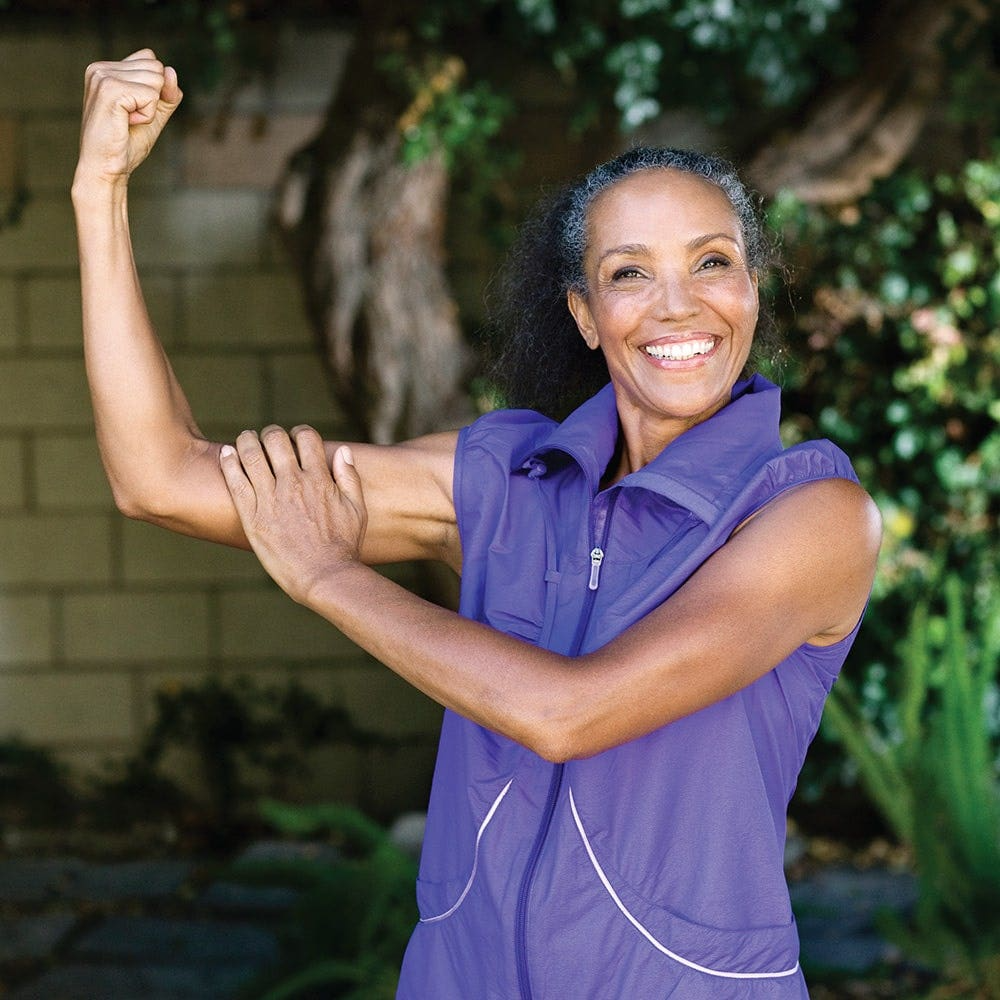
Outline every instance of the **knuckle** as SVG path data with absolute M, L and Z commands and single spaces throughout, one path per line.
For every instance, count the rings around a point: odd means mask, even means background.
M 109 78 L 108 68 L 106 63 L 97 62 L 89 65 L 85 73 L 85 81 L 88 86 L 93 89 L 99 89 L 107 86 L 107 82 Z
M 250 432 L 245 432 L 239 436 L 237 440 L 241 462 L 245 465 L 254 464 L 260 461 L 263 457 L 263 453 L 257 436 Z
M 239 481 L 230 483 L 230 489 L 234 502 L 239 509 L 244 510 L 251 506 L 255 501 L 255 496 L 254 492 L 246 481 Z
M 240 499 L 245 500 L 253 496 L 253 492 L 249 485 L 244 479 L 233 484 L 232 489 L 233 493 Z

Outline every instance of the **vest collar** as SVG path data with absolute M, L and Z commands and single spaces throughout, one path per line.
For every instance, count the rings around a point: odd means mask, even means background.
M 778 430 L 780 411 L 780 390 L 757 373 L 749 379 L 735 383 L 730 402 L 710 418 L 684 432 L 647 465 L 622 479 L 621 487 L 642 487 L 678 503 L 710 525 L 726 509 L 727 501 L 745 481 L 748 472 L 782 451 Z M 598 491 L 601 476 L 613 456 L 619 432 L 618 413 L 613 389 L 610 383 L 571 414 L 513 466 L 533 476 L 544 476 L 559 452 L 580 466 L 593 496 Z

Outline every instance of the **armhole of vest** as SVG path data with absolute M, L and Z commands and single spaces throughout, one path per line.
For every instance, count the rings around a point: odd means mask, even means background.
M 466 550 L 466 543 L 464 517 L 466 505 L 464 477 L 466 453 L 471 430 L 473 425 L 468 425 L 460 428 L 456 445 L 453 472 L 453 496 L 457 528 L 459 535 L 459 541 L 463 554 Z
M 844 479 L 853 483 L 858 483 L 855 477 L 843 474 L 838 470 L 831 474 L 821 474 L 798 480 L 792 480 L 782 485 L 748 512 L 742 518 L 733 528 L 728 537 L 730 538 L 751 519 L 773 502 L 791 490 L 818 482 L 840 479 Z
M 790 490 L 816 482 L 839 479 L 859 484 L 857 474 L 845 453 L 830 441 L 823 439 L 804 443 L 796 447 L 803 450 L 813 444 L 818 461 L 825 467 L 804 478 L 792 479 L 782 484 L 764 500 L 750 511 L 733 530 L 734 532 L 769 504 Z M 827 645 L 822 645 L 806 642 L 799 647 L 799 652 L 827 669 L 827 662 L 832 660 L 837 663 L 833 673 L 837 673 L 857 635 L 868 609 L 871 598 L 870 593 L 861 614 L 851 630 L 840 639 Z M 787 449 L 778 458 L 788 454 L 792 449 Z
M 848 457 L 839 447 L 825 438 L 804 442 L 786 449 L 766 462 L 757 474 L 770 474 L 774 487 L 773 491 L 748 511 L 734 527 L 730 535 L 772 502 L 789 490 L 815 482 L 836 479 L 843 479 L 858 484 L 858 478 Z M 808 474 L 796 476 L 793 472 L 783 483 L 780 476 L 788 474 L 782 470 L 782 465 L 797 460 L 809 454 L 810 468 Z
M 840 639 L 830 644 L 822 645 L 807 642 L 802 644 L 802 649 L 807 651 L 809 655 L 823 658 L 841 651 L 845 646 L 850 647 L 857 635 L 867 613 L 871 600 L 870 594 L 853 628 Z

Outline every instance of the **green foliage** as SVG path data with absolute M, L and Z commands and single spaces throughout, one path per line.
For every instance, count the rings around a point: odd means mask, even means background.
M 483 80 L 471 88 L 447 92 L 436 99 L 427 115 L 402 133 L 404 163 L 413 164 L 439 151 L 444 155 L 446 165 L 453 171 L 462 165 L 478 164 L 481 172 L 491 159 L 488 153 L 491 139 L 499 132 L 504 120 L 510 114 L 511 102 Z
M 824 76 L 847 73 L 854 67 L 849 33 L 857 11 L 864 6 L 850 0 L 773 0 L 767 3 L 736 3 L 731 0 L 617 0 L 605 3 L 585 0 L 555 5 L 551 0 L 480 0 L 459 4 L 451 0 L 436 0 L 414 8 L 418 34 L 440 46 L 451 44 L 456 35 L 461 39 L 490 37 L 510 53 L 515 65 L 549 63 L 577 87 L 584 105 L 580 120 L 593 119 L 595 108 L 613 101 L 622 127 L 629 130 L 652 118 L 664 107 L 695 106 L 717 121 L 731 120 L 743 110 L 788 107 L 801 100 Z M 469 51 L 459 43 L 459 54 L 467 59 Z
M 306 754 L 318 747 L 338 743 L 366 746 L 383 745 L 391 741 L 355 727 L 345 709 L 325 704 L 295 681 L 285 685 L 260 685 L 245 676 L 226 683 L 213 677 L 198 685 L 178 685 L 158 691 L 156 698 L 156 718 L 123 778 L 107 783 L 103 793 L 112 801 L 129 799 L 143 789 L 154 789 L 164 802 L 172 801 L 168 792 L 173 786 L 177 800 L 176 786 L 162 774 L 168 753 L 178 749 L 192 753 L 207 796 L 208 821 L 222 833 L 235 824 L 264 786 L 273 795 L 287 794 L 291 785 L 304 774 Z
M 545 0 L 424 0 L 420 3 L 348 4 L 333 9 L 319 0 L 243 0 L 115 0 L 101 5 L 101 15 L 128 18 L 151 34 L 176 38 L 169 55 L 189 88 L 212 89 L 227 80 L 233 87 L 250 78 L 267 79 L 274 70 L 277 37 L 275 21 L 311 23 L 324 17 L 386 39 L 380 71 L 397 77 L 402 67 L 412 96 L 425 91 L 442 65 L 453 59 L 479 73 L 464 86 L 439 93 L 421 118 L 404 127 L 404 154 L 410 158 L 444 149 L 458 167 L 477 169 L 490 159 L 479 155 L 514 109 L 509 97 L 512 85 L 527 66 L 552 66 L 578 92 L 579 124 L 597 122 L 608 105 L 616 109 L 620 126 L 627 131 L 647 121 L 665 107 L 693 106 L 716 122 L 733 122 L 748 112 L 793 107 L 829 78 L 848 74 L 854 67 L 852 30 L 865 5 L 858 0 L 774 0 L 744 4 L 726 0 L 583 0 L 560 4 Z M 24 2 L 13 7 L 28 14 L 44 12 L 45 4 Z M 471 150 L 459 161 L 454 157 L 468 144 Z
M 787 438 L 830 436 L 846 447 L 883 512 L 887 537 L 875 597 L 890 598 L 889 629 L 938 560 L 973 584 L 991 579 L 1000 551 L 995 527 L 1000 509 L 1000 411 L 995 392 L 1000 380 L 1000 279 L 997 265 L 1000 242 L 1000 153 L 991 159 L 970 162 L 956 174 L 926 178 L 915 172 L 889 177 L 857 204 L 834 213 L 778 198 L 771 217 L 789 249 L 798 301 L 784 321 L 797 335 L 786 362 Z
M 490 154 L 491 141 L 496 136 L 512 109 L 511 101 L 490 82 L 481 80 L 471 86 L 463 86 L 466 68 L 462 60 L 454 56 L 429 55 L 419 66 L 414 64 L 412 55 L 400 50 L 384 56 L 379 67 L 393 85 L 407 95 L 409 103 L 398 122 L 403 162 L 411 166 L 430 156 L 441 156 L 450 171 L 463 171 L 476 175 L 480 189 L 485 190 L 496 178 L 505 161 Z
M 283 930 L 283 959 L 281 968 L 258 983 L 246 995 L 257 1000 L 305 1000 L 312 997 L 345 1000 L 391 1000 L 395 992 L 403 952 L 417 917 L 413 891 L 417 864 L 395 846 L 382 829 L 354 809 L 333 804 L 297 807 L 271 801 L 263 804 L 263 816 L 285 835 L 323 837 L 337 848 L 311 859 L 241 862 L 231 867 L 228 877 L 257 885 L 286 886 L 302 892 Z
M 576 3 L 562 19 L 551 56 L 555 64 L 612 91 L 623 128 L 632 129 L 653 117 L 665 107 L 693 106 L 717 122 L 732 120 L 744 110 L 790 107 L 802 99 L 823 75 L 843 75 L 854 66 L 848 34 L 857 5 L 841 0 L 779 0 L 769 3 L 738 3 L 728 0 L 621 0 L 613 4 Z
M 998 274 L 1000 154 L 935 177 L 912 169 L 885 179 L 857 203 L 830 210 L 806 205 L 784 196 L 770 205 L 770 220 L 783 241 L 792 279 L 790 297 L 776 302 L 779 326 L 788 332 L 789 344 L 782 361 L 786 441 L 828 436 L 844 447 L 883 514 L 884 539 L 873 603 L 845 670 L 855 683 L 867 718 L 892 729 L 900 698 L 897 645 L 914 605 L 940 570 L 960 575 L 972 600 L 989 593 L 1000 555 L 997 519 L 1000 514 L 1000 431 L 995 386 L 1000 383 L 1000 298 Z M 818 799 L 831 781 L 844 780 L 845 770 L 828 742 L 821 740 L 807 761 L 799 792 L 805 799 Z
M 835 686 L 827 705 L 827 717 L 858 767 L 862 781 L 898 836 L 912 847 L 920 882 L 919 902 L 911 925 L 892 928 L 899 942 L 916 959 L 942 969 L 962 972 L 992 997 L 1000 996 L 1000 983 L 992 976 L 1000 965 L 1000 784 L 995 714 L 998 702 L 997 674 L 1000 667 L 1000 590 L 996 590 L 970 625 L 967 611 L 974 603 L 958 577 L 950 574 L 943 582 L 943 602 L 925 600 L 916 605 L 897 665 L 903 682 L 894 724 L 889 729 L 871 720 L 850 684 L 844 678 Z

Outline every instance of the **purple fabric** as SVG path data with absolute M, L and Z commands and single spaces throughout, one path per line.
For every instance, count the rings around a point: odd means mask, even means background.
M 421 919 L 403 961 L 399 1000 L 563 1000 L 807 998 L 798 962 L 798 942 L 782 868 L 786 808 L 827 695 L 855 634 L 832 647 L 803 646 L 754 684 L 723 701 L 620 747 L 559 766 L 450 712 L 445 712 L 417 891 Z M 820 478 L 856 478 L 844 454 L 824 440 L 783 450 L 778 437 L 779 391 L 757 375 L 735 387 L 730 404 L 674 441 L 651 463 L 602 493 L 598 483 L 614 452 L 619 423 L 610 385 L 559 425 L 531 411 L 489 413 L 461 433 L 456 457 L 455 502 L 463 547 L 462 614 L 562 654 L 598 648 L 670 596 L 748 515 L 787 488 Z M 603 541 L 598 589 L 592 591 L 592 548 Z

